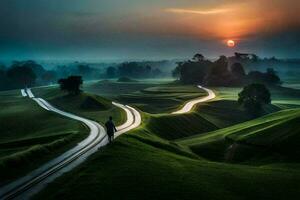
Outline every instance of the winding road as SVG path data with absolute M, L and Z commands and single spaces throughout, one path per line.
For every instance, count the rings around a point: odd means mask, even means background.
M 27 175 L 1 188 L 0 189 L 0 199 L 28 199 L 42 189 L 49 183 L 64 173 L 69 171 L 84 161 L 89 156 L 95 152 L 100 148 L 108 144 L 108 139 L 105 130 L 99 123 L 58 109 L 53 106 L 45 100 L 41 98 L 36 98 L 29 88 L 20 90 L 23 97 L 28 97 L 35 101 L 40 106 L 47 111 L 56 113 L 68 118 L 79 121 L 85 124 L 90 130 L 89 136 L 70 150 L 43 165 L 39 168 L 33 171 Z M 127 116 L 127 121 L 122 125 L 117 127 L 118 132 L 115 133 L 115 138 L 126 132 L 138 127 L 141 123 L 141 116 L 139 112 L 132 107 L 114 102 L 112 103 L 114 105 L 124 110 Z M 216 97 L 215 93 L 211 90 L 201 86 L 197 86 L 201 89 L 205 90 L 208 94 L 207 96 L 195 99 L 188 102 L 179 110 L 170 114 L 183 114 L 191 111 L 195 104 L 208 101 Z
M 89 156 L 103 146 L 107 145 L 108 141 L 106 133 L 103 127 L 97 122 L 62 111 L 53 106 L 44 99 L 35 97 L 30 89 L 20 90 L 23 97 L 27 96 L 35 101 L 40 106 L 44 109 L 81 122 L 85 124 L 90 130 L 89 136 L 70 150 L 43 165 L 39 168 L 33 171 L 27 175 L 5 186 L 0 189 L 0 195 L 1 199 L 29 199 L 33 195 L 39 191 L 49 183 L 62 174 L 72 169 L 84 161 Z M 126 132 L 137 127 L 141 124 L 141 116 L 139 112 L 130 106 L 127 106 L 113 102 L 114 105 L 124 110 L 127 116 L 127 121 L 122 125 L 117 127 L 118 132 L 115 133 L 115 138 Z
M 195 105 L 199 103 L 205 102 L 213 99 L 216 97 L 216 94 L 211 90 L 207 88 L 203 87 L 199 85 L 197 87 L 206 91 L 209 94 L 205 97 L 202 97 L 192 100 L 188 102 L 179 110 L 172 113 L 173 114 L 182 114 L 190 112 Z

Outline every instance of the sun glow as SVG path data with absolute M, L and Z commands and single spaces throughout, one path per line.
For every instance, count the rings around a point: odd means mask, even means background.
M 227 46 L 233 48 L 231 47 L 235 47 L 235 41 L 233 40 L 227 40 Z

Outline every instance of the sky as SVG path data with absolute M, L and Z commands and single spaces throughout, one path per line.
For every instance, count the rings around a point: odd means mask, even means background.
M 27 59 L 50 60 L 95 60 L 99 61 L 114 60 L 147 59 L 151 60 L 187 58 L 198 52 L 203 54 L 207 57 L 213 58 L 223 54 L 230 55 L 237 51 L 255 53 L 263 57 L 268 56 L 274 56 L 284 58 L 293 58 L 300 57 L 300 0 L 294 0 L 149 0 L 0 0 L 0 59 L 11 59 L 18 60 Z M 236 41 L 236 45 L 233 49 L 226 46 L 226 41 L 230 39 Z

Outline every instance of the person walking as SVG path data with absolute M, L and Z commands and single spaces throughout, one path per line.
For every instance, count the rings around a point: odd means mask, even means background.
M 109 119 L 105 124 L 105 126 L 106 128 L 109 141 L 110 144 L 114 139 L 114 133 L 118 131 L 117 130 L 113 122 L 113 119 L 110 115 Z

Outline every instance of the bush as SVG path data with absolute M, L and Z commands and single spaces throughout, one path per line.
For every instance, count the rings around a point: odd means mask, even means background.
M 255 116 L 259 114 L 262 108 L 262 105 L 271 103 L 271 95 L 268 89 L 262 84 L 254 83 L 256 84 L 251 84 L 243 88 L 243 90 L 239 93 L 239 97 L 238 100 L 239 104 L 243 105 L 246 110 L 251 114 Z

